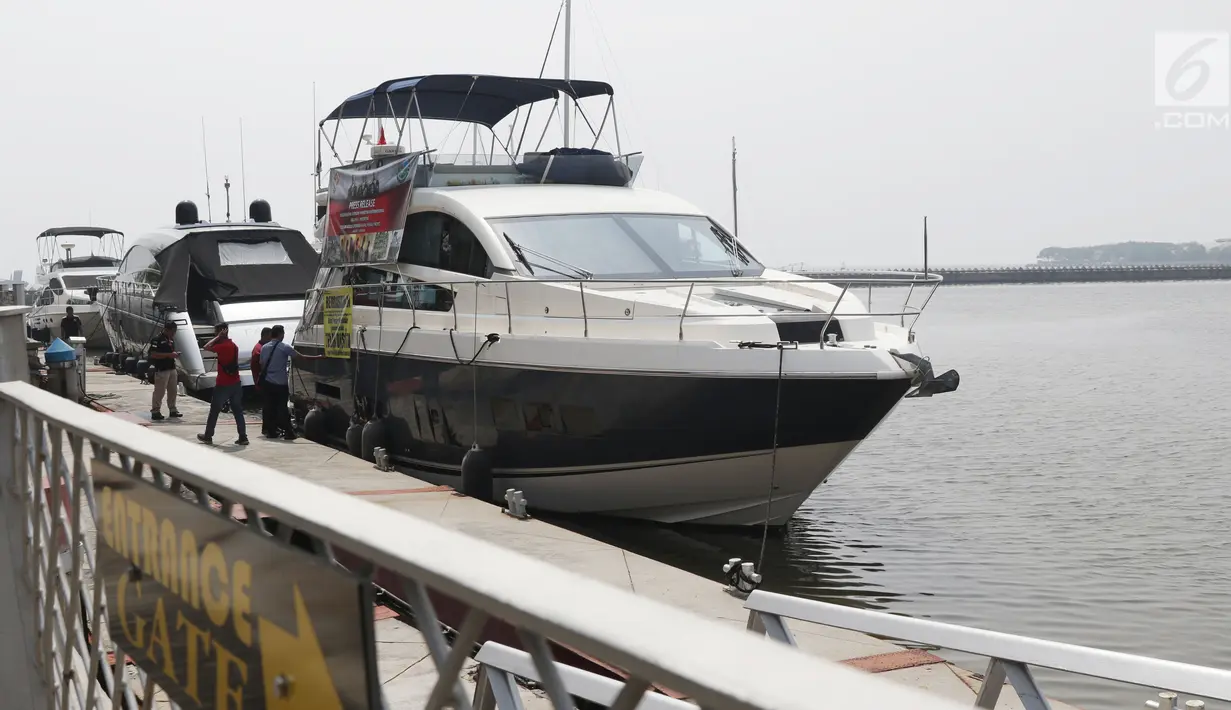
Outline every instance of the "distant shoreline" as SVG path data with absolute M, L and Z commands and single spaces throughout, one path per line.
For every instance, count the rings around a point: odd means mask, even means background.
M 929 269 L 929 273 L 938 274 L 944 278 L 943 285 L 988 285 L 1121 282 L 1186 281 L 1231 280 L 1231 263 L 1205 265 L 1070 266 L 1035 265 L 1012 267 L 962 267 Z M 795 269 L 794 273 L 820 280 L 835 282 L 871 276 L 878 273 L 919 271 L 923 269 L 896 269 L 882 270 L 860 269 Z

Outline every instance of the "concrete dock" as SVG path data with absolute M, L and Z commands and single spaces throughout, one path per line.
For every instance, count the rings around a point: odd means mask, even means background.
M 247 417 L 251 445 L 235 446 L 235 423 L 231 414 L 221 415 L 214 437 L 216 449 L 269 466 L 340 492 L 360 496 L 373 503 L 444 526 L 741 629 L 748 619 L 742 600 L 725 592 L 721 584 L 537 520 L 519 520 L 502 513 L 499 508 L 396 472 L 382 472 L 368 462 L 303 438 L 291 442 L 261 438 L 259 418 L 250 413 Z M 957 667 L 925 651 L 904 648 L 864 634 L 794 621 L 791 628 L 804 651 L 972 705 L 981 682 L 979 675 Z M 377 608 L 376 631 L 380 679 L 389 707 L 422 707 L 435 680 L 435 671 L 422 636 L 390 610 Z M 151 422 L 149 410 L 152 387 L 130 376 L 113 374 L 108 367 L 90 366 L 87 384 L 94 408 L 191 442 L 203 431 L 209 404 L 181 394 L 177 403 L 184 419 Z M 1022 708 L 1010 687 L 1000 695 L 999 708 Z M 545 699 L 523 688 L 521 692 L 528 707 L 549 707 Z

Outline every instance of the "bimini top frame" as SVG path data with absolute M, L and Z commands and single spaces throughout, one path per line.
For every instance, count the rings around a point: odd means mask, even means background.
M 591 147 L 596 146 L 609 117 L 612 121 L 617 151 L 620 152 L 618 126 L 614 104 L 614 90 L 608 83 L 596 81 L 509 77 L 486 75 L 445 74 L 392 79 L 348 98 L 320 120 L 316 174 L 321 174 L 320 138 L 324 138 L 338 164 L 345 165 L 356 162 L 363 140 L 357 141 L 351 160 L 344 160 L 338 151 L 337 140 L 341 122 L 350 119 L 363 119 L 362 135 L 372 120 L 393 119 L 397 130 L 395 145 L 399 145 L 411 118 L 418 118 L 425 148 L 428 142 L 424 120 L 435 120 L 482 125 L 491 131 L 492 155 L 497 143 L 512 160 L 520 153 L 534 103 L 553 100 L 552 115 L 556 112 L 561 98 L 574 106 L 594 138 Z M 596 128 L 578 102 L 597 95 L 609 98 L 603 116 Z M 515 114 L 507 140 L 502 140 L 496 133 L 495 126 Z M 522 106 L 530 106 L 515 147 L 513 137 Z M 550 117 L 539 138 L 540 145 L 550 124 Z M 332 131 L 326 131 L 326 123 L 334 123 Z
M 72 262 L 81 262 L 77 266 L 95 266 L 89 259 L 93 257 L 96 262 L 98 258 L 117 263 L 123 255 L 124 235 L 121 231 L 112 228 L 89 226 L 57 227 L 45 230 L 36 237 L 40 268 L 47 271 L 54 263 L 61 262 L 68 266 Z M 83 237 L 97 241 L 97 249 L 89 251 L 88 256 L 69 257 L 60 253 L 61 237 Z

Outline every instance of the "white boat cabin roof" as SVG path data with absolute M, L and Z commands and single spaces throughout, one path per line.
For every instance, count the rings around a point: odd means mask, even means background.
M 154 229 L 141 235 L 132 243 L 131 247 L 142 247 L 156 254 L 163 249 L 191 234 L 197 234 L 205 232 L 215 232 L 255 230 L 268 231 L 276 230 L 297 231 L 292 228 L 281 225 L 275 222 L 263 222 L 243 221 L 218 223 L 204 222 L 180 225 L 171 225 Z

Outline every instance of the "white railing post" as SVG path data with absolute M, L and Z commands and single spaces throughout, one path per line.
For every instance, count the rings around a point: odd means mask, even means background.
M 23 318 L 33 309 L 25 306 L 0 307 L 0 382 L 17 381 L 29 381 L 28 366 L 26 354 L 26 335 Z
M 695 282 L 690 282 L 687 296 L 683 307 L 681 311 L 679 322 L 679 340 L 683 341 L 684 338 L 683 325 L 695 286 Z
M 512 308 L 509 285 L 510 281 L 506 279 L 504 282 L 505 298 L 507 321 L 507 334 L 512 335 L 513 333 L 513 319 Z
M 588 320 L 585 296 L 585 281 L 579 281 L 579 289 L 581 308 L 583 319 L 583 337 L 588 337 Z
M 845 283 L 839 296 L 835 301 L 821 331 L 819 341 L 819 347 L 824 350 L 825 344 L 825 337 L 829 327 L 830 326 L 842 299 L 844 298 L 852 283 Z
M 976 698 L 975 706 L 983 710 L 994 710 L 1006 679 L 1006 674 L 1003 662 L 997 658 L 991 658 L 988 663 L 980 689 Z

